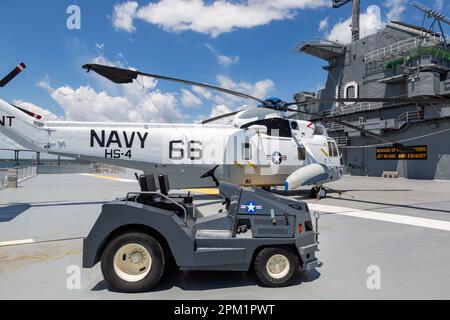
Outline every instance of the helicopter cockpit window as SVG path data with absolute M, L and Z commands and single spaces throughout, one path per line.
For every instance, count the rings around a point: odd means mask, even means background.
M 339 152 L 337 146 L 335 142 L 332 142 L 333 154 L 334 157 L 338 157 L 339 156 Z
M 298 160 L 300 160 L 301 161 L 306 159 L 306 153 L 305 148 L 304 146 L 300 146 L 299 148 L 298 146 Z
M 251 160 L 252 158 L 252 153 L 251 144 L 249 143 L 243 143 L 242 146 L 242 150 L 243 160 Z
M 326 134 L 326 130 L 324 126 L 320 124 L 315 124 L 314 135 L 324 135 Z
M 328 151 L 329 157 L 338 157 L 339 155 L 339 153 L 335 142 L 329 141 L 328 142 Z
M 291 121 L 291 129 L 293 130 L 297 130 L 299 129 L 298 124 L 296 121 Z
M 269 136 L 278 137 L 283 137 L 292 138 L 292 136 L 289 122 L 287 119 L 277 118 L 268 118 L 270 119 L 265 119 L 259 120 L 249 123 L 246 124 L 240 127 L 244 129 L 254 125 L 262 125 L 267 127 L 267 133 Z

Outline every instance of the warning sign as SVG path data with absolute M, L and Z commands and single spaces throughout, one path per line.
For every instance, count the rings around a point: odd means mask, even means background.
M 396 147 L 380 147 L 376 148 L 376 159 L 379 160 L 427 160 L 427 145 L 421 145 L 419 146 L 406 146 L 400 149 Z

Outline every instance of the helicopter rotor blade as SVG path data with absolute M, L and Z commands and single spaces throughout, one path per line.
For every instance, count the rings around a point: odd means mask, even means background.
M 211 118 L 204 120 L 199 123 L 204 124 L 210 123 L 224 118 L 230 117 L 237 114 L 238 113 L 242 111 L 243 110 L 239 110 L 237 111 L 236 111 L 228 113 Z
M 336 98 L 316 99 L 312 99 L 305 102 L 297 102 L 287 103 L 286 106 L 298 105 L 299 106 L 307 106 L 316 103 L 359 103 L 363 102 L 386 103 L 400 103 L 423 104 L 446 103 L 450 103 L 450 98 L 430 97 L 424 96 L 426 97 L 408 98 L 377 98 L 373 97 L 363 98 Z
M 286 111 L 290 112 L 294 112 L 303 114 L 312 115 L 317 117 L 318 118 L 313 120 L 315 120 L 325 122 L 334 122 L 350 128 L 365 134 L 365 135 L 370 136 L 380 141 L 391 144 L 395 144 L 395 141 L 391 141 L 378 134 L 374 133 L 369 130 L 360 127 L 341 120 L 336 118 L 337 117 L 324 117 L 318 114 L 310 112 L 291 109 L 287 108 Z
M 26 65 L 23 63 L 21 63 L 15 67 L 11 72 L 2 79 L 0 81 L 0 87 L 4 87 L 20 73 L 26 68 Z
M 445 103 L 450 103 L 450 99 L 446 98 L 426 97 L 419 97 L 415 98 L 354 98 L 322 99 L 312 99 L 305 102 L 294 102 L 285 104 L 286 111 L 312 115 L 318 118 L 318 120 L 325 122 L 334 122 L 358 131 L 386 143 L 399 144 L 394 141 L 389 140 L 380 135 L 360 127 L 341 120 L 336 117 L 327 117 L 314 113 L 305 111 L 290 109 L 287 107 L 295 105 L 299 106 L 309 106 L 315 103 L 358 103 L 363 102 L 396 103 L 424 104 Z
M 115 83 L 122 84 L 131 83 L 136 80 L 139 75 L 144 77 L 148 77 L 156 79 L 163 80 L 180 83 L 187 85 L 194 86 L 217 91 L 242 98 L 247 99 L 253 100 L 265 105 L 268 103 L 263 100 L 244 93 L 220 87 L 202 83 L 155 74 L 146 73 L 138 71 L 119 68 L 96 64 L 87 64 L 82 67 L 88 71 L 92 71 L 91 70 Z

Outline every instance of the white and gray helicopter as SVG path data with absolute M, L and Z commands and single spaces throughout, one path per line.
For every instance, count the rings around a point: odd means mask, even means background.
M 27 149 L 57 155 L 116 165 L 156 174 L 170 174 L 172 187 L 181 188 L 208 187 L 213 186 L 208 179 L 199 179 L 204 172 L 218 167 L 216 175 L 219 179 L 241 185 L 268 188 L 272 186 L 284 186 L 285 190 L 297 189 L 302 186 L 313 186 L 310 196 L 325 195 L 323 184 L 341 179 L 343 170 L 340 152 L 334 139 L 329 137 L 324 126 L 318 122 L 290 119 L 286 113 L 310 113 L 289 108 L 299 103 L 287 103 L 275 98 L 264 100 L 242 93 L 210 85 L 158 75 L 94 64 L 88 64 L 82 67 L 119 84 L 133 83 L 140 76 L 178 82 L 192 86 L 197 86 L 257 101 L 261 106 L 219 116 L 196 124 L 84 122 L 56 121 L 47 121 L 41 116 L 8 103 L 0 99 L 0 132 Z M 327 119 L 315 114 L 318 121 L 332 121 L 348 126 L 372 136 L 376 135 L 364 129 L 342 121 L 337 118 Z M 21 64 L 0 81 L 0 87 L 4 86 L 26 67 Z M 230 124 L 216 124 L 219 119 L 234 116 Z M 355 101 L 346 99 L 332 99 L 344 102 Z

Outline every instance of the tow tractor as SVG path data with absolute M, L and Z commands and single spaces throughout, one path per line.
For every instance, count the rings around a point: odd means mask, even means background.
M 191 194 L 169 194 L 170 188 L 167 175 L 158 176 L 159 188 L 157 192 L 154 175 L 145 175 L 137 176 L 142 192 L 129 192 L 125 197 L 104 204 L 101 213 L 83 244 L 83 268 L 91 268 L 100 262 L 104 278 L 113 290 L 124 292 L 137 292 L 148 291 L 160 281 L 169 261 L 174 261 L 180 270 L 197 270 L 246 271 L 253 269 L 259 284 L 268 287 L 279 287 L 291 284 L 300 271 L 308 271 L 320 265 L 315 253 L 318 249 L 318 216 L 316 216 L 316 228 L 313 227 L 312 218 L 306 203 L 285 198 L 257 188 L 249 188 L 218 181 L 214 174 L 216 167 L 204 174 L 202 178 L 211 177 L 215 182 L 224 201 L 224 207 L 215 214 L 204 217 L 194 204 Z

